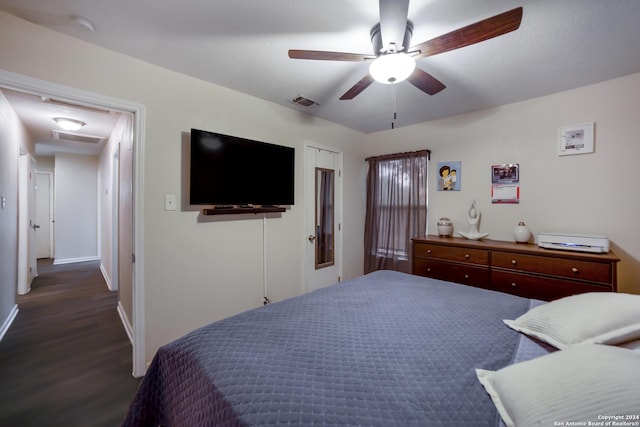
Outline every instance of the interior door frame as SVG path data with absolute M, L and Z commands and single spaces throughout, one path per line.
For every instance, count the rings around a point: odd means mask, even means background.
M 20 151 L 17 158 L 18 164 L 18 219 L 17 226 L 18 230 L 17 255 L 17 287 L 16 291 L 18 295 L 23 295 L 29 292 L 31 288 L 31 284 L 37 273 L 37 265 L 34 271 L 35 246 L 32 238 L 34 231 L 33 227 L 35 215 L 34 197 L 32 185 L 32 181 L 35 177 L 30 178 L 35 160 L 31 153 Z
M 308 157 L 307 153 L 310 148 L 333 152 L 337 155 L 337 164 L 335 177 L 334 200 L 335 207 L 334 218 L 336 230 L 334 243 L 335 247 L 335 262 L 337 269 L 338 278 L 339 282 L 343 276 L 343 232 L 342 228 L 343 218 L 343 181 L 342 177 L 343 161 L 343 154 L 341 150 L 325 145 L 312 142 L 306 142 L 304 146 L 304 187 L 305 191 L 304 200 L 304 233 L 302 253 L 305 254 L 303 264 L 304 279 L 301 292 L 304 293 L 308 292 L 308 285 L 310 270 L 316 267 L 309 265 L 307 254 L 309 243 L 307 240 L 308 231 L 307 226 L 307 221 L 312 215 L 315 219 L 315 203 L 310 206 L 306 192 L 308 188 L 315 187 L 315 178 L 314 179 L 314 185 L 309 185 L 308 181 L 312 171 L 315 177 L 315 165 L 308 165 Z
M 111 279 L 110 290 L 120 292 L 119 277 L 119 228 L 120 220 L 119 215 L 120 167 L 120 158 L 121 142 L 117 141 L 111 156 L 111 166 L 112 170 L 111 185 L 111 221 L 110 225 L 111 253 Z
M 28 240 L 29 240 L 28 245 L 29 258 L 28 263 L 29 267 L 28 272 L 29 272 L 28 276 L 29 286 L 38 275 L 37 268 L 36 232 L 36 228 L 39 226 L 36 221 L 36 210 L 37 206 L 36 195 L 36 187 L 37 183 L 36 178 L 36 159 L 29 153 L 28 182 L 28 186 L 27 190 L 28 196 L 29 233 Z
M 146 369 L 144 294 L 144 229 L 143 225 L 144 211 L 144 177 L 145 115 L 146 109 L 144 105 L 131 101 L 112 97 L 26 76 L 0 69 L 0 87 L 40 95 L 45 95 L 68 101 L 101 108 L 106 108 L 133 114 L 133 158 L 134 179 L 133 190 L 133 208 L 134 212 L 133 237 L 134 254 L 133 273 L 133 284 L 132 355 L 133 363 L 132 370 L 133 376 L 138 377 L 144 376 Z

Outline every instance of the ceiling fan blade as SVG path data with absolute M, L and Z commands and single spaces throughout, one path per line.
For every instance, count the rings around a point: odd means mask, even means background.
M 416 68 L 412 74 L 406 79 L 416 87 L 426 93 L 430 95 L 435 95 L 447 87 L 437 79 L 426 72 L 418 68 Z
M 379 0 L 380 22 L 380 29 L 383 49 L 387 49 L 391 43 L 394 43 L 399 52 L 403 47 L 405 50 L 410 46 L 403 46 L 407 25 L 409 0 Z
M 368 54 L 347 53 L 324 51 L 302 50 L 295 50 L 293 49 L 288 51 L 289 57 L 293 59 L 325 60 L 338 61 L 349 61 L 354 62 L 363 61 L 369 59 L 375 59 L 375 56 Z
M 471 45 L 511 32 L 519 28 L 521 22 L 523 11 L 523 7 L 519 7 L 500 14 L 477 22 L 422 43 L 415 46 L 411 47 L 410 51 L 421 51 L 415 57 L 416 59 L 435 55 Z
M 346 92 L 340 97 L 340 100 L 350 100 L 354 98 L 358 95 L 374 82 L 374 79 L 368 74 L 363 78 Z

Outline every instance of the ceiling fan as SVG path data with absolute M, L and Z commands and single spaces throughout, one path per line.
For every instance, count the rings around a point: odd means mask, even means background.
M 513 31 L 519 28 L 524 10 L 520 7 L 474 23 L 416 45 L 410 46 L 411 37 L 413 32 L 413 24 L 408 18 L 409 0 L 379 0 L 380 22 L 373 27 L 370 33 L 374 54 L 365 54 L 291 49 L 288 53 L 290 58 L 299 59 L 360 62 L 372 60 L 368 74 L 341 96 L 339 100 L 350 100 L 357 96 L 375 81 L 387 84 L 395 84 L 406 79 L 417 88 L 430 95 L 437 94 L 447 86 L 428 73 L 416 67 L 415 60 L 475 44 Z

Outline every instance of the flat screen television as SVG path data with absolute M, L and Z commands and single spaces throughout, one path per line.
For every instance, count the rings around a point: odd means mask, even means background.
M 196 129 L 191 129 L 190 180 L 190 205 L 221 205 L 225 206 L 246 205 L 277 206 L 294 204 L 294 170 L 295 152 L 294 148 Z

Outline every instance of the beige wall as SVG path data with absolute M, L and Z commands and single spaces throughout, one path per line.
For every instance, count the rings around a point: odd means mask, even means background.
M 0 267 L 0 334 L 4 333 L 6 327 L 5 323 L 15 309 L 18 276 L 17 271 L 18 256 L 18 167 L 19 145 L 17 141 L 20 136 L 20 130 L 19 121 L 15 113 L 2 93 L 0 91 L 0 199 L 4 198 L 5 202 L 4 206 L 0 206 Z
M 149 361 L 159 346 L 199 326 L 261 304 L 262 290 L 262 217 L 232 220 L 201 220 L 198 212 L 180 209 L 173 212 L 164 212 L 164 194 L 174 194 L 182 201 L 182 137 L 193 127 L 246 137 L 296 148 L 296 205 L 280 217 L 267 220 L 269 243 L 268 261 L 270 298 L 274 301 L 296 295 L 302 291 L 304 241 L 303 177 L 304 143 L 311 142 L 332 147 L 344 152 L 344 279 L 362 274 L 363 197 L 361 185 L 362 159 L 361 146 L 362 134 L 319 119 L 183 75 L 62 35 L 0 12 L 0 69 L 63 85 L 134 102 L 146 106 L 143 176 L 144 193 L 142 226 L 144 237 L 143 247 L 145 290 L 146 356 Z
M 431 234 L 437 234 L 436 223 L 439 217 L 450 217 L 456 230 L 467 231 L 467 212 L 472 201 L 476 200 L 482 212 L 480 231 L 491 233 L 488 238 L 513 241 L 513 230 L 519 221 L 525 221 L 533 233 L 559 231 L 573 233 L 605 235 L 610 239 L 612 249 L 621 259 L 618 269 L 620 291 L 640 293 L 640 228 L 636 225 L 640 214 L 640 201 L 637 186 L 640 182 L 640 119 L 640 73 L 630 76 L 548 96 L 399 129 L 368 135 L 366 143 L 367 156 L 389 152 L 389 143 L 393 141 L 394 151 L 428 148 L 432 150 L 429 179 L 429 229 Z M 516 205 L 491 204 L 490 166 L 501 163 L 520 163 L 521 201 Z M 557 131 L 559 126 L 576 124 L 595 121 L 595 153 L 557 157 Z M 459 192 L 436 191 L 438 161 L 462 161 L 462 186 Z
M 53 173 L 55 169 L 55 156 L 36 156 L 36 161 L 37 171 L 42 172 L 49 172 Z
M 98 172 L 99 160 L 97 156 L 92 156 L 64 153 L 58 153 L 55 157 L 55 182 L 54 189 L 55 211 L 54 215 L 55 221 L 55 263 L 66 263 L 98 259 L 99 250 L 98 243 Z
M 20 234 L 18 230 L 19 199 L 18 188 L 18 158 L 20 154 L 28 154 L 35 157 L 34 143 L 0 89 L 0 200 L 4 198 L 4 206 L 0 205 L 0 337 L 4 334 L 9 326 L 10 317 L 15 315 L 16 306 L 17 284 L 19 275 L 18 268 L 18 239 Z M 25 268 L 28 268 L 28 263 L 25 259 Z
M 270 250 L 268 254 L 270 299 L 276 301 L 302 292 L 304 247 L 303 170 L 304 143 L 316 143 L 344 151 L 344 279 L 362 274 L 365 156 L 421 148 L 433 149 L 432 166 L 439 161 L 462 160 L 462 191 L 453 193 L 435 192 L 435 166 L 431 170 L 429 227 L 433 230 L 438 217 L 451 216 L 457 229 L 465 228 L 466 212 L 472 199 L 477 200 L 484 215 L 480 229 L 491 233 L 491 238 L 509 240 L 515 223 L 524 219 L 535 232 L 552 229 L 608 235 L 623 261 L 619 267 L 621 290 L 640 292 L 632 277 L 639 275 L 640 241 L 634 222 L 640 213 L 633 186 L 638 180 L 635 164 L 640 155 L 637 143 L 640 75 L 538 99 L 400 129 L 366 135 L 233 91 L 163 69 L 53 32 L 0 12 L 0 69 L 137 103 L 146 106 L 143 176 L 144 195 L 142 224 L 145 289 L 146 357 L 150 361 L 158 346 L 211 321 L 260 305 L 262 294 L 262 218 L 203 220 L 197 212 L 180 208 L 174 212 L 163 211 L 164 194 L 176 194 L 179 201 L 183 199 L 182 146 L 185 132 L 195 127 L 296 147 L 296 205 L 280 217 L 267 220 Z M 522 178 L 522 202 L 517 206 L 490 205 L 489 165 L 504 162 L 520 162 Z M 596 121 L 596 153 L 562 158 L 556 157 L 556 132 L 559 125 Z
M 99 235 L 101 268 L 110 289 L 115 290 L 118 282 L 117 277 L 113 277 L 113 270 L 114 260 L 112 259 L 113 243 L 112 234 L 117 232 L 117 230 L 112 230 L 113 220 L 113 203 L 114 193 L 119 189 L 113 187 L 113 174 L 118 172 L 113 170 L 114 164 L 114 157 L 119 156 L 120 145 L 122 142 L 125 147 L 121 150 L 126 150 L 128 146 L 123 143 L 127 136 L 127 131 L 129 128 L 128 119 L 125 115 L 121 115 L 118 121 L 101 152 L 99 157 L 98 180 L 98 211 L 100 212 Z M 129 320 L 131 317 L 129 310 Z

